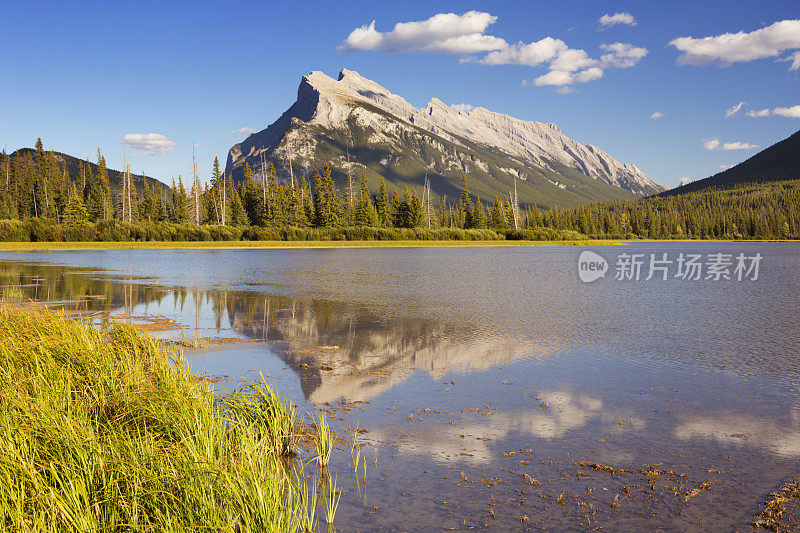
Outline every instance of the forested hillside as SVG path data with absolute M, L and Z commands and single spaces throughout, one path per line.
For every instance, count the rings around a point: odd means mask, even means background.
M 557 229 L 572 229 L 595 237 L 635 237 L 659 239 L 704 238 L 733 239 L 796 239 L 800 228 L 800 180 L 788 180 L 695 192 L 678 195 L 658 196 L 632 201 L 595 204 L 565 211 L 554 210 L 544 215 L 544 226 Z
M 734 187 L 749 184 L 787 180 L 800 179 L 800 130 L 789 137 L 760 152 L 747 160 L 731 168 L 710 177 L 661 193 L 662 196 L 671 196 L 715 188 L 720 189 Z
M 71 196 L 78 196 L 83 202 L 89 217 L 97 220 L 114 218 L 122 209 L 122 197 L 128 182 L 130 189 L 131 205 L 138 204 L 137 198 L 147 195 L 154 195 L 165 205 L 169 190 L 167 186 L 155 179 L 130 173 L 126 183 L 123 172 L 107 168 L 105 159 L 98 149 L 95 163 L 58 152 L 45 150 L 42 141 L 38 139 L 35 148 L 22 148 L 8 155 L 4 150 L 0 156 L 0 218 L 10 219 L 35 217 L 62 220 Z

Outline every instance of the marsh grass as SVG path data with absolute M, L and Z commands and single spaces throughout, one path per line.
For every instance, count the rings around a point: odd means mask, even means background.
M 325 468 L 329 465 L 330 459 L 333 449 L 334 439 L 331 427 L 328 425 L 325 414 L 321 414 L 316 425 L 315 442 L 317 453 L 317 460 L 320 468 Z
M 314 532 L 315 517 L 317 504 L 317 487 L 313 487 L 309 488 L 309 483 L 303 470 L 294 472 L 295 485 L 297 489 L 295 492 L 295 508 L 297 511 L 299 530 L 303 532 Z
M 354 470 L 356 481 L 358 478 L 357 473 L 360 462 L 361 452 L 361 447 L 357 443 L 357 436 L 360 429 L 358 423 L 352 437 L 350 447 L 351 464 L 352 464 Z
M 5 385 L 0 392 L 0 531 L 175 531 L 198 530 L 221 531 L 297 531 L 313 529 L 316 496 L 306 486 L 305 476 L 296 474 L 289 462 L 296 442 L 294 407 L 281 402 L 263 380 L 222 399 L 214 394 L 210 386 L 183 369 L 180 352 L 169 352 L 155 340 L 122 323 L 106 333 L 51 312 L 0 306 L 0 378 Z
M 2 298 L 9 300 L 23 300 L 27 297 L 25 293 L 20 286 L 4 286 L 2 289 Z
M 337 508 L 341 497 L 341 493 L 337 488 L 336 481 L 332 476 L 326 473 L 322 481 L 324 489 L 326 515 L 325 516 L 325 520 L 327 524 L 333 524 Z

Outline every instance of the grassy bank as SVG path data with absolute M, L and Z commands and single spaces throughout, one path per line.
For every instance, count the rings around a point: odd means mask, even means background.
M 159 343 L 122 324 L 106 335 L 95 328 L 53 314 L 0 306 L 0 375 L 5 386 L 0 391 L 0 531 L 98 531 L 102 530 L 163 531 L 207 530 L 216 531 L 301 531 L 313 526 L 313 503 L 299 462 L 290 458 L 297 439 L 293 409 L 279 401 L 264 383 L 222 399 L 173 360 Z

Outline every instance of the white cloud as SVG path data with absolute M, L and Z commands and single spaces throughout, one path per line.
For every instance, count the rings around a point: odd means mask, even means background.
M 688 177 L 682 177 L 678 179 L 679 185 L 680 186 L 684 186 L 692 182 L 693 180 L 692 178 Z
M 792 65 L 790 66 L 790 70 L 792 71 L 800 69 L 800 51 L 799 51 L 792 54 L 785 59 L 787 61 L 791 61 Z
M 230 134 L 235 137 L 241 137 L 246 136 L 256 131 L 252 128 L 248 127 L 241 127 L 241 128 L 234 130 L 230 130 Z
M 561 87 L 554 92 L 556 92 L 560 94 L 570 94 L 575 92 L 575 90 L 568 86 L 563 86 Z
M 469 113 L 473 108 L 474 110 L 474 106 L 468 104 L 462 103 L 460 104 L 455 104 L 450 106 L 451 108 L 457 112 L 464 113 Z
M 752 110 L 746 113 L 748 116 L 756 118 L 772 116 L 779 116 L 791 118 L 800 118 L 800 105 L 789 107 L 777 107 L 773 109 L 766 108 L 759 110 Z
M 729 108 L 725 111 L 725 115 L 726 117 L 730 117 L 738 113 L 741 109 L 745 102 L 741 101 L 739 103 Z
M 648 54 L 648 49 L 641 47 L 636 47 L 630 44 L 617 42 L 610 44 L 602 44 L 600 48 L 608 53 L 601 56 L 600 61 L 600 65 L 604 68 L 629 68 L 634 66 L 643 58 Z
M 549 67 L 552 70 L 558 70 L 568 72 L 572 72 L 597 65 L 597 60 L 591 59 L 586 51 L 579 49 L 566 49 L 551 61 Z
M 703 148 L 709 151 L 716 150 L 726 151 L 754 149 L 761 147 L 758 145 L 746 142 L 729 142 L 721 143 L 719 139 L 715 138 L 716 139 L 704 140 L 703 143 Z
M 555 39 L 551 37 L 546 37 L 538 41 L 527 44 L 520 42 L 514 45 L 509 46 L 504 49 L 488 53 L 479 63 L 490 65 L 515 64 L 519 65 L 536 66 L 546 62 L 550 62 L 569 49 L 568 45 L 559 39 Z
M 380 32 L 376 30 L 374 19 L 370 24 L 354 29 L 338 48 L 343 51 L 370 50 L 388 53 L 401 52 L 411 52 L 457 54 L 466 54 L 504 49 L 508 46 L 504 39 L 484 34 L 488 26 L 496 21 L 497 17 L 484 12 L 470 11 L 460 15 L 453 13 L 440 13 L 422 21 L 397 23 L 392 31 Z
M 756 110 L 751 110 L 746 113 L 747 115 L 748 116 L 756 118 L 757 117 L 765 117 L 770 116 L 771 112 L 769 108 L 764 108 L 766 109 Z
M 775 115 L 792 118 L 800 118 L 800 105 L 789 107 L 778 107 L 772 110 L 773 115 Z
M 598 22 L 605 27 L 611 27 L 617 24 L 621 24 L 631 26 L 636 26 L 637 22 L 632 14 L 625 12 L 620 12 L 612 15 L 606 14 L 601 17 Z
M 547 37 L 538 41 L 526 44 L 521 42 L 504 49 L 488 53 L 480 62 L 489 65 L 512 64 L 531 66 L 538 66 L 546 63 L 550 72 L 540 76 L 526 85 L 543 86 L 566 86 L 577 83 L 583 83 L 601 78 L 606 68 L 629 68 L 635 65 L 648 53 L 647 49 L 624 43 L 602 44 L 601 49 L 607 52 L 599 60 L 591 58 L 586 51 L 579 49 L 572 49 L 560 39 Z
M 731 168 L 736 165 L 732 164 L 722 164 L 724 165 L 720 165 L 717 167 L 721 170 L 726 170 Z
M 369 50 L 387 53 L 408 52 L 456 54 L 461 56 L 459 61 L 463 63 L 476 62 L 487 65 L 503 65 L 546 66 L 549 72 L 540 76 L 530 83 L 523 81 L 523 85 L 564 87 L 576 83 L 583 83 L 601 78 L 606 68 L 631 68 L 649 53 L 647 49 L 624 43 L 602 44 L 601 49 L 604 53 L 599 59 L 593 58 L 584 50 L 571 48 L 562 40 L 551 37 L 545 37 L 538 41 L 527 43 L 520 42 L 510 45 L 503 39 L 485 33 L 488 27 L 496 21 L 497 17 L 485 12 L 471 11 L 460 15 L 453 13 L 440 13 L 422 21 L 397 23 L 391 31 L 381 33 L 375 29 L 375 21 L 352 31 L 339 47 L 341 51 Z M 618 13 L 609 17 L 610 25 L 619 23 L 636 24 L 631 15 L 623 13 Z M 482 57 L 474 55 L 486 52 Z
M 544 86 L 554 86 L 558 87 L 571 85 L 575 83 L 583 83 L 601 78 L 603 75 L 603 70 L 596 67 L 592 67 L 575 73 L 561 70 L 553 70 L 544 75 L 540 76 L 533 81 L 532 85 L 539 87 Z
M 800 20 L 783 20 L 766 27 L 747 33 L 741 31 L 737 33 L 729 33 L 701 38 L 681 37 L 673 40 L 669 43 L 683 53 L 677 59 L 678 64 L 703 66 L 715 62 L 726 65 L 738 62 L 748 62 L 758 59 L 777 57 L 784 52 L 800 49 Z M 800 69 L 800 54 L 795 53 L 784 59 L 792 62 L 791 70 Z
M 651 117 L 649 118 L 654 120 L 662 118 L 664 115 L 663 113 L 656 111 L 650 116 Z
M 134 150 L 134 155 L 150 156 L 155 155 L 163 155 L 174 150 L 176 143 L 170 140 L 163 135 L 154 133 L 140 134 L 134 133 L 130 133 L 125 135 L 120 139 L 122 143 L 128 146 Z
M 721 151 L 742 150 L 755 149 L 760 147 L 760 145 L 753 144 L 746 142 L 727 142 L 721 145 Z

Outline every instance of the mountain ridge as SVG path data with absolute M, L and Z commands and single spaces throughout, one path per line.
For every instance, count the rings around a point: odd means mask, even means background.
M 431 176 L 432 189 L 441 194 L 457 194 L 461 173 L 469 174 L 477 195 L 487 201 L 494 195 L 504 196 L 516 180 L 521 187 L 520 202 L 544 205 L 575 205 L 591 201 L 643 196 L 665 190 L 650 180 L 634 165 L 620 163 L 594 144 L 583 145 L 564 135 L 556 124 L 522 120 L 478 107 L 466 111 L 453 108 L 433 97 L 424 108 L 417 109 L 403 98 L 353 71 L 343 69 L 336 81 L 318 70 L 302 77 L 296 101 L 274 123 L 230 148 L 225 170 L 238 181 L 242 178 L 245 162 L 259 175 L 262 156 L 276 165 L 280 175 L 295 174 L 308 175 L 318 171 L 321 164 L 330 163 L 341 182 L 347 173 L 366 171 L 374 188 L 379 175 L 396 185 L 421 186 L 424 174 Z

